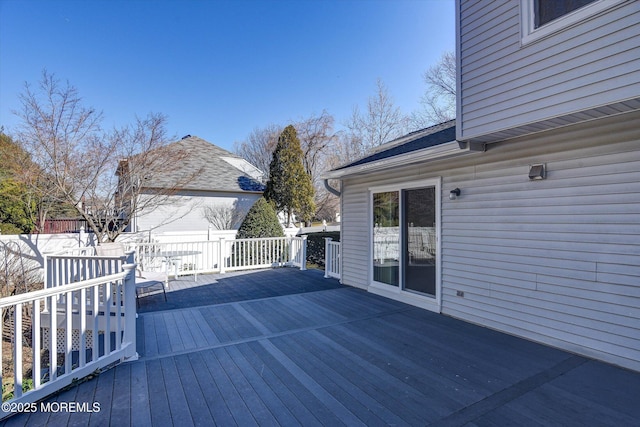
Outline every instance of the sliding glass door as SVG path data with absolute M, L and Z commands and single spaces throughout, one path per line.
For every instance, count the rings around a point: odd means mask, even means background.
M 403 237 L 403 274 L 404 278 L 403 283 L 404 289 L 429 295 L 435 297 L 436 279 L 436 219 L 435 186 L 417 189 L 403 190 L 403 228 L 402 233 Z
M 391 191 L 389 192 L 373 193 L 373 273 L 374 281 L 396 286 L 399 284 L 400 250 L 400 218 L 399 191 Z
M 379 190 L 373 189 L 371 193 L 372 221 L 372 282 L 396 287 L 398 291 L 405 291 L 430 297 L 437 298 L 438 264 L 437 242 L 438 238 L 438 213 L 439 205 L 438 196 L 439 186 L 437 181 L 433 180 L 395 188 L 384 187 Z

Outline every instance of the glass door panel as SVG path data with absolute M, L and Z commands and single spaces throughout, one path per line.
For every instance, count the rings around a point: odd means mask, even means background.
M 398 286 L 399 282 L 400 250 L 400 204 L 398 191 L 373 193 L 373 280 L 377 282 Z
M 436 204 L 435 187 L 428 187 L 424 188 L 403 190 L 403 250 L 404 256 L 403 263 L 404 289 L 434 296 L 436 292 Z

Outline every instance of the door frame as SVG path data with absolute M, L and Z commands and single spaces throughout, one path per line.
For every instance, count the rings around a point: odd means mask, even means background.
M 442 290 L 441 274 L 442 264 L 441 239 L 441 214 L 442 180 L 440 176 L 436 178 L 402 182 L 394 184 L 369 187 L 368 214 L 367 222 L 369 230 L 368 246 L 369 250 L 368 269 L 368 291 L 386 297 L 436 312 L 441 312 Z M 374 232 L 373 215 L 373 193 L 399 191 L 400 221 L 403 217 L 403 197 L 402 190 L 416 189 L 425 187 L 435 187 L 435 212 L 436 224 L 435 228 L 436 240 L 436 286 L 435 297 L 411 291 L 404 290 L 404 275 L 403 266 L 405 254 L 403 250 L 405 237 L 401 222 L 399 231 L 400 239 L 399 244 L 400 260 L 399 282 L 397 286 L 375 281 L 373 273 L 374 268 L 373 257 Z

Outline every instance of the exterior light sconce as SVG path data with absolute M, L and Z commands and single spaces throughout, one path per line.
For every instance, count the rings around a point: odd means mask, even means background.
M 546 178 L 546 169 L 544 164 L 536 164 L 530 166 L 529 175 L 528 175 L 530 180 L 542 180 Z
M 450 191 L 449 195 L 449 199 L 452 200 L 456 200 L 459 195 L 460 197 L 461 191 L 459 188 L 455 188 L 455 189 Z

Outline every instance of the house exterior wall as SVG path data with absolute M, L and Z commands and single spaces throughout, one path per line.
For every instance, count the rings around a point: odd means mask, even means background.
M 529 125 L 529 131 L 535 132 L 539 123 L 556 118 L 596 109 L 602 114 L 616 113 L 615 108 L 608 112 L 605 107 L 623 101 L 632 100 L 635 109 L 640 92 L 640 2 L 630 1 L 605 0 L 606 10 L 569 27 L 532 41 L 523 40 L 523 10 L 532 0 L 507 0 L 488 2 L 484 0 L 457 0 L 459 74 L 457 131 L 459 140 L 473 140 L 484 135 Z M 589 120 L 590 113 L 572 119 Z M 554 126 L 563 126 L 563 120 L 557 120 Z
M 209 192 L 183 191 L 169 197 L 165 203 L 151 211 L 145 210 L 139 213 L 132 225 L 131 232 L 151 231 L 155 233 L 207 230 L 209 226 L 208 220 L 204 217 L 203 210 L 204 206 L 217 206 L 221 205 L 232 206 L 237 201 L 239 206 L 245 211 L 249 210 L 253 204 L 263 194 L 243 193 Z
M 370 243 L 371 225 L 368 189 L 373 186 L 442 177 L 441 241 L 442 255 L 442 313 L 640 371 L 640 183 L 640 113 L 634 112 L 491 145 L 487 151 L 452 160 L 419 164 L 343 179 L 342 226 L 342 282 L 366 289 L 370 283 Z M 529 181 L 529 164 L 546 163 L 547 180 Z M 463 191 L 457 200 L 449 200 L 448 192 L 457 186 Z M 457 291 L 464 291 L 464 297 L 457 296 Z

